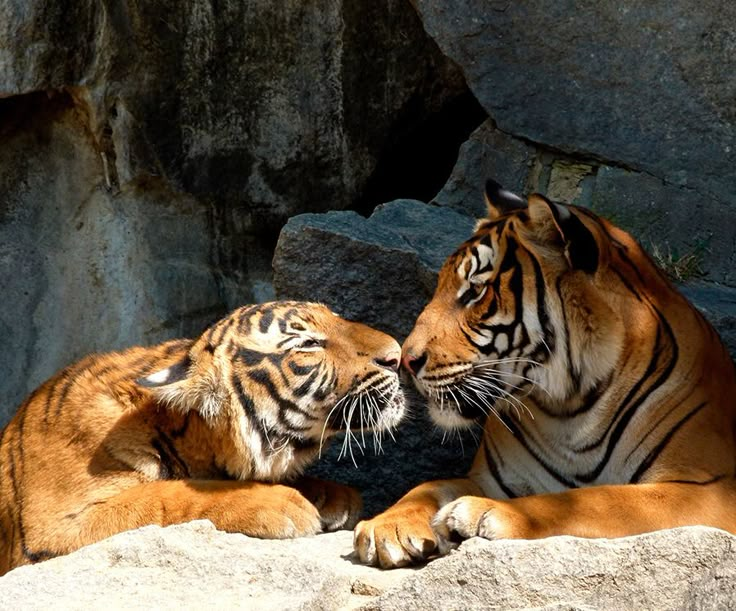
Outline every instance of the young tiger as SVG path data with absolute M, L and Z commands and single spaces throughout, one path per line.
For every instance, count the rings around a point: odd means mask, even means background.
M 349 426 L 358 427 L 369 421 L 376 431 L 393 427 L 402 417 L 405 402 L 398 381 L 400 347 L 394 339 L 364 325 L 343 320 L 321 304 L 282 302 L 240 308 L 207 330 L 198 340 L 174 340 L 150 348 L 136 347 L 123 352 L 89 356 L 46 382 L 21 406 L 0 437 L 0 575 L 16 566 L 61 555 L 119 532 L 150 524 L 168 525 L 201 518 L 210 519 L 219 529 L 267 538 L 294 537 L 354 526 L 362 506 L 357 492 L 339 484 L 297 477 L 317 455 L 324 440 Z
M 464 427 L 487 415 L 481 445 L 467 478 L 421 484 L 380 515 L 357 525 L 354 542 L 361 561 L 386 567 L 403 566 L 443 552 L 467 537 L 535 539 L 554 535 L 616 537 L 699 523 L 736 532 L 735 428 L 736 376 L 733 363 L 713 328 L 676 290 L 631 236 L 586 209 L 554 203 L 537 194 L 525 202 L 491 181 L 487 186 L 488 218 L 479 222 L 474 235 L 449 257 L 440 272 L 436 291 L 404 344 L 402 362 L 427 400 L 430 416 L 442 427 Z

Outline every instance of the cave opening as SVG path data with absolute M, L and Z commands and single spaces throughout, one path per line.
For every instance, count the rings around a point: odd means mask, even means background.
M 402 116 L 391 131 L 379 156 L 376 168 L 368 180 L 365 187 L 354 203 L 353 209 L 365 216 L 369 216 L 377 205 L 400 198 L 413 199 L 428 202 L 440 191 L 450 176 L 458 157 L 459 148 L 488 116 L 471 92 L 467 90 L 446 103 L 439 111 L 427 117 L 419 111 L 421 100 L 414 98 L 408 103 Z

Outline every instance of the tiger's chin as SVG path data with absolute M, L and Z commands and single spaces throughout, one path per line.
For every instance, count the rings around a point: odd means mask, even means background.
M 429 398 L 427 406 L 429 415 L 433 422 L 441 428 L 449 430 L 453 430 L 470 428 L 487 414 L 477 405 L 455 399 L 452 399 L 445 395 L 438 398 L 433 396 Z

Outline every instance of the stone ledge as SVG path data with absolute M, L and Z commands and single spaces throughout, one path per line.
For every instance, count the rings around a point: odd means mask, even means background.
M 344 531 L 295 540 L 267 541 L 218 531 L 206 520 L 165 528 L 151 526 L 112 537 L 68 556 L 17 569 L 0 578 L 0 607 L 44 610 L 50 607 L 77 608 L 230 608 L 323 610 L 354 609 L 389 611 L 424 609 L 698 609 L 733 608 L 736 604 L 736 537 L 722 531 L 703 527 L 687 527 L 620 539 L 585 539 L 558 537 L 537 541 L 502 541 L 469 540 L 454 552 L 421 568 L 385 571 L 356 564 L 352 559 L 352 532 Z

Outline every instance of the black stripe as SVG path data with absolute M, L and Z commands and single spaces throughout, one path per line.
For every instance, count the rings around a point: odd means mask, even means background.
M 274 313 L 272 308 L 268 307 L 264 307 L 261 312 L 261 316 L 259 322 L 259 329 L 262 333 L 266 333 L 270 327 L 274 319 Z
M 630 391 L 606 430 L 598 445 L 604 440 L 614 423 L 617 424 L 610 436 L 604 455 L 598 465 L 589 473 L 578 475 L 577 479 L 582 482 L 588 483 L 593 481 L 600 474 L 607 464 L 627 426 L 640 406 L 667 380 L 674 369 L 679 356 L 679 350 L 670 326 L 656 307 L 650 304 L 659 319 L 655 347 L 651 361 L 644 375 Z M 659 365 L 659 358 L 663 353 L 666 347 L 662 345 L 663 327 L 671 349 L 671 355 L 664 369 L 655 380 L 630 406 L 626 405 L 646 380 L 654 374 Z
M 309 377 L 305 380 L 297 387 L 293 388 L 292 392 L 295 397 L 302 398 L 307 395 L 319 374 L 319 370 L 315 369 Z
M 188 429 L 191 419 L 192 411 L 187 411 L 184 417 L 184 422 L 180 428 L 171 430 L 171 435 L 173 439 L 178 439 L 184 436 Z
M 575 482 L 566 478 L 563 474 L 559 472 L 533 450 L 527 439 L 527 435 L 525 431 L 505 414 L 501 412 L 498 417 L 515 437 L 516 439 L 547 473 L 559 482 L 568 488 L 575 488 L 579 487 Z
M 239 404 L 245 415 L 251 423 L 251 427 L 259 436 L 261 440 L 261 447 L 265 448 L 270 445 L 263 428 L 261 419 L 259 418 L 255 404 L 252 398 L 245 390 L 239 377 L 234 372 L 231 376 L 231 384 L 237 395 Z
M 574 393 L 579 393 L 581 386 L 581 371 L 573 362 L 572 347 L 572 343 L 570 335 L 568 318 L 564 300 L 562 296 L 561 285 L 562 275 L 555 280 L 555 288 L 561 307 L 564 331 L 564 337 L 565 349 L 569 375 L 572 382 Z
M 235 353 L 235 357 L 246 366 L 251 367 L 255 367 L 261 364 L 265 359 L 277 366 L 279 366 L 285 355 L 283 353 L 261 352 L 243 347 L 239 347 Z
M 503 480 L 501 473 L 492 456 L 488 444 L 493 442 L 486 436 L 484 436 L 483 445 L 486 462 L 492 476 L 503 492 L 510 499 L 518 497 L 514 490 L 509 487 Z
M 313 398 L 317 401 L 324 401 L 327 397 L 337 386 L 338 379 L 337 376 L 337 371 L 334 367 L 331 371 L 325 370 L 317 388 L 313 393 Z
M 160 465 L 159 479 L 183 479 L 191 477 L 188 467 L 179 454 L 171 439 L 161 430 L 157 428 L 158 437 L 154 438 L 151 442 L 154 448 L 159 453 Z
M 554 351 L 556 338 L 553 330 L 550 326 L 546 305 L 546 286 L 540 263 L 531 251 L 527 251 L 528 256 L 532 264 L 535 280 L 537 295 L 537 316 L 544 336 L 550 351 Z
M 315 369 L 319 367 L 319 364 L 315 364 L 302 366 L 297 364 L 294 361 L 290 360 L 287 363 L 290 370 L 296 375 L 300 376 L 304 376 L 310 373 Z
M 260 368 L 246 373 L 248 377 L 254 382 L 264 387 L 270 395 L 277 403 L 279 410 L 279 422 L 289 430 L 297 432 L 303 432 L 310 429 L 312 426 L 296 427 L 291 424 L 286 417 L 286 412 L 290 411 L 299 414 L 308 421 L 314 422 L 318 420 L 318 417 L 302 409 L 292 401 L 281 395 L 272 380 L 269 373 L 264 369 Z
M 47 550 L 32 550 L 27 546 L 24 519 L 24 499 L 21 494 L 19 486 L 19 479 L 16 470 L 16 460 L 14 455 L 11 450 L 10 455 L 10 460 L 11 482 L 14 496 L 18 510 L 18 524 L 21 552 L 26 559 L 33 563 L 52 558 L 58 556 L 58 553 Z M 18 438 L 17 443 L 18 461 L 23 469 L 24 461 L 23 438 L 23 432 L 27 410 L 23 410 L 19 423 L 17 432 Z
M 686 415 L 673 427 L 669 431 L 658 445 L 652 449 L 639 466 L 632 476 L 631 483 L 637 483 L 646 472 L 668 444 L 677 431 L 705 406 L 708 403 L 704 402 L 698 405 Z

